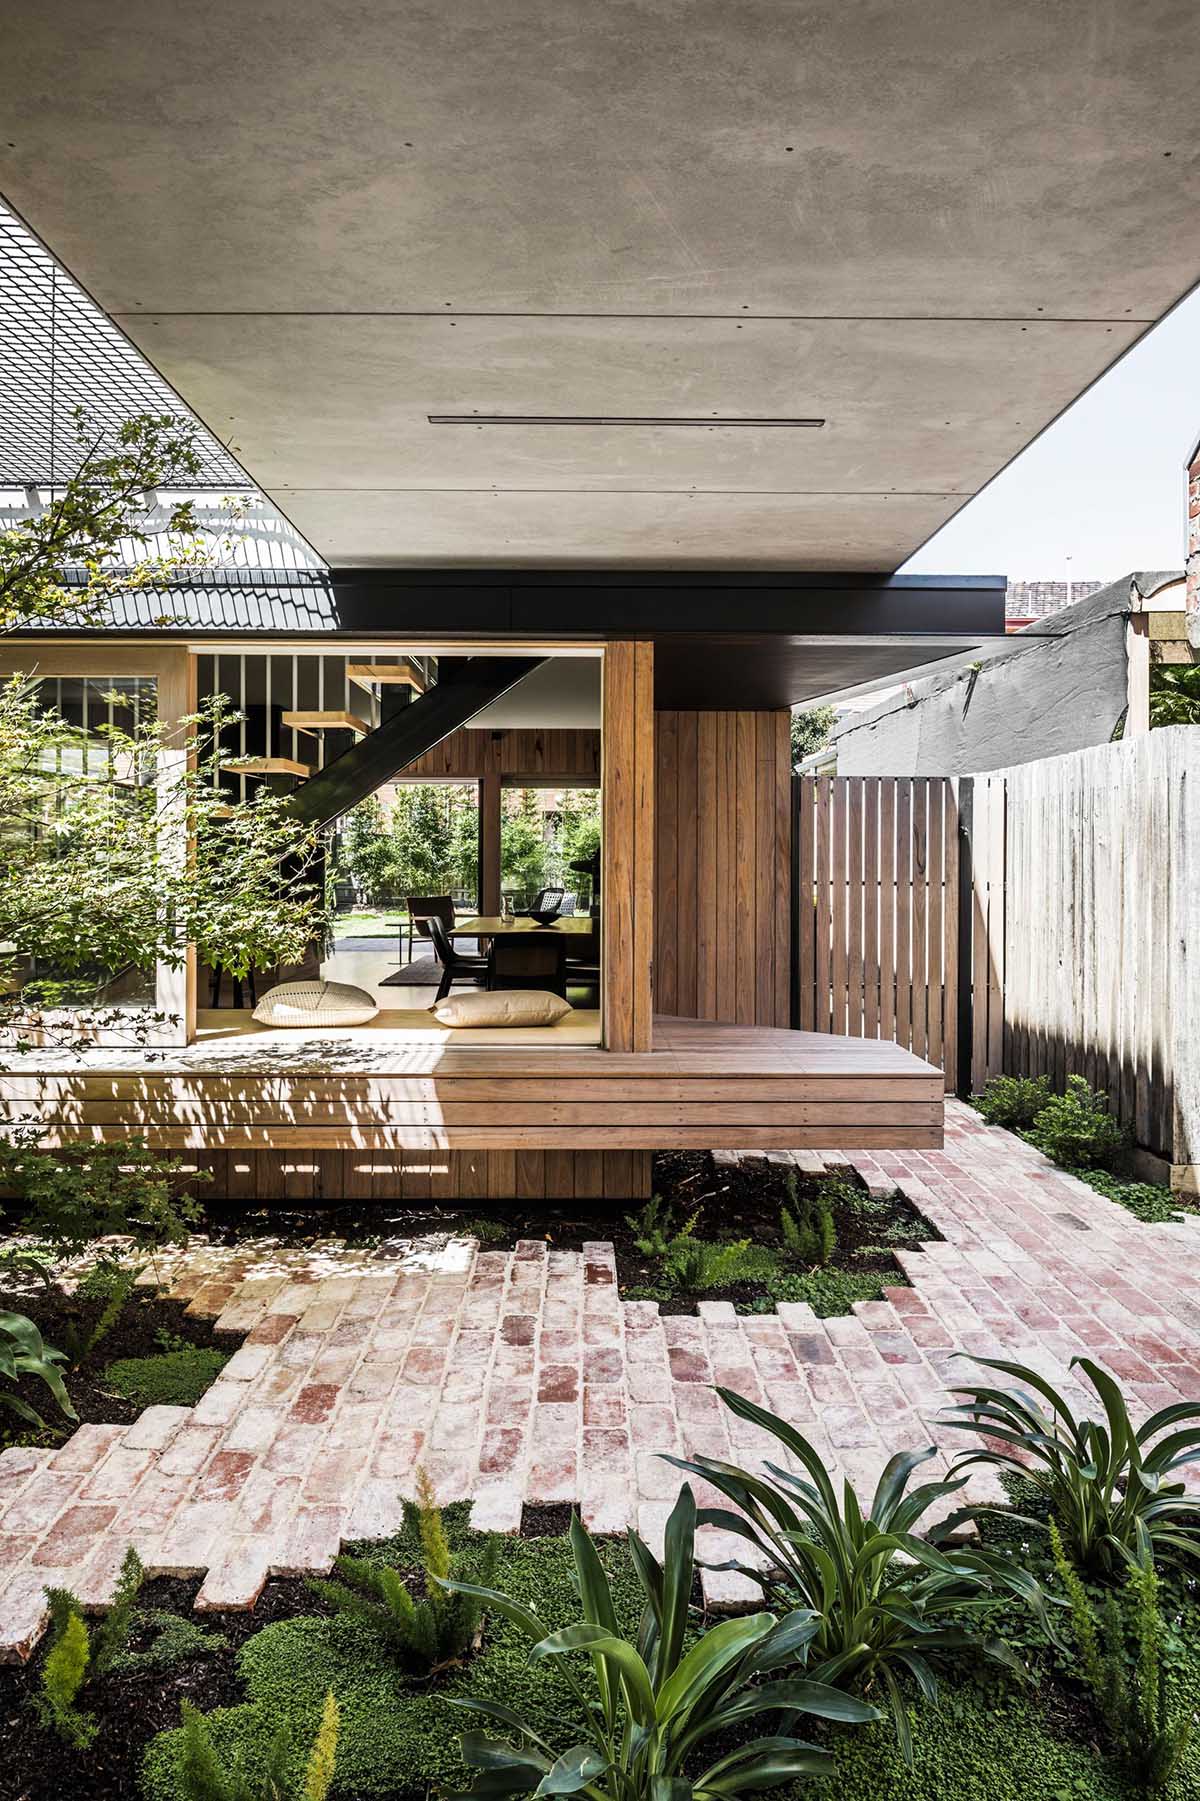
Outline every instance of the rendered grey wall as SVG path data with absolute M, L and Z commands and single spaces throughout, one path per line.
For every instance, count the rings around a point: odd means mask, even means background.
M 837 737 L 838 775 L 946 776 L 987 771 L 1108 743 L 1126 705 L 1126 618 L 1123 612 L 1096 619 L 1062 638 L 1032 640 L 1026 648 L 985 665 L 975 676 L 968 670 L 913 686 L 911 702 L 898 695 Z

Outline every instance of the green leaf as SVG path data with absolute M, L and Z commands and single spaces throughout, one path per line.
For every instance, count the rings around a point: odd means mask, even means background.
M 580 1623 L 548 1635 L 531 1650 L 530 1661 L 577 1651 L 603 1657 L 623 1683 L 631 1712 L 639 1724 L 652 1724 L 655 1718 L 654 1696 L 646 1667 L 631 1645 L 625 1640 L 589 1623 Z
M 753 1741 L 728 1755 L 697 1778 L 693 1786 L 697 1797 L 759 1792 L 783 1785 L 798 1776 L 829 1774 L 833 1764 L 832 1753 L 799 1741 L 783 1738 L 765 1738 Z
M 693 1702 L 726 1672 L 740 1661 L 746 1652 L 773 1629 L 776 1620 L 769 1612 L 726 1619 L 710 1629 L 687 1653 L 669 1678 L 659 1689 L 655 1713 L 660 1724 L 665 1724 L 677 1716 L 685 1719 Z
M 518 1626 L 533 1643 L 544 1640 L 547 1634 L 547 1629 L 528 1608 L 495 1590 L 454 1580 L 434 1577 L 438 1586 L 450 1592 L 472 1597 L 479 1600 Z
M 469 1731 L 460 1735 L 460 1747 L 464 1763 L 473 1768 L 487 1770 L 499 1770 L 516 1769 L 532 1773 L 537 1780 L 550 1769 L 546 1760 L 524 1748 L 515 1747 L 502 1740 L 492 1738 L 482 1732 Z
M 690 1486 L 683 1484 L 666 1525 L 664 1547 L 661 1640 L 656 1674 L 659 1685 L 674 1672 L 679 1661 L 685 1633 L 694 1573 L 694 1541 L 696 1525 L 696 1506 Z
M 513 1710 L 500 1703 L 480 1697 L 446 1695 L 446 1705 L 482 1715 L 508 1727 L 541 1747 L 553 1759 L 554 1754 L 550 1746 L 539 1734 L 532 1730 L 524 1719 Z
M 589 1745 L 576 1745 L 564 1752 L 544 1777 L 535 1792 L 535 1796 L 573 1794 L 584 1788 L 597 1777 L 603 1775 L 611 1766 L 607 1759 Z

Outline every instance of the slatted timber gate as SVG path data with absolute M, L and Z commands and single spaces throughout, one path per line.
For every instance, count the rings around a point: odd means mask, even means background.
M 959 827 L 957 784 L 952 778 L 820 777 L 793 778 L 794 888 L 793 1020 L 798 1029 L 893 1041 L 943 1068 L 950 1092 L 958 1081 Z

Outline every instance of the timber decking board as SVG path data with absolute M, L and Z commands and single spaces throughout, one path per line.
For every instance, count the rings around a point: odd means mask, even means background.
M 265 1050 L 260 1039 L 198 1044 L 157 1060 L 111 1051 L 88 1052 L 72 1061 L 34 1050 L 18 1071 L 0 1076 L 0 1132 L 36 1116 L 59 1138 L 117 1139 L 140 1132 L 157 1147 L 197 1151 L 446 1149 L 506 1153 L 492 1168 L 498 1182 L 517 1177 L 519 1153 L 627 1153 L 667 1148 L 929 1148 L 942 1142 L 942 1073 L 891 1043 L 661 1017 L 655 1021 L 655 1051 L 636 1055 L 570 1048 L 544 1053 L 528 1051 L 369 1045 L 346 1030 L 321 1042 L 278 1035 Z M 541 1165 L 548 1194 L 569 1172 Z M 331 1070 L 328 1061 L 351 1051 L 358 1066 Z M 272 1068 L 272 1050 L 289 1060 Z M 609 1178 L 592 1173 L 607 1193 Z

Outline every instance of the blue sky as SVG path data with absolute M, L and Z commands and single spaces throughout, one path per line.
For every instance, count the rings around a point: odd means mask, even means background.
M 972 574 L 999 573 L 1022 579 L 1113 579 L 1133 570 L 1182 566 L 1185 537 L 1183 461 L 1200 435 L 1200 293 L 1197 289 L 903 566 L 905 571 Z

